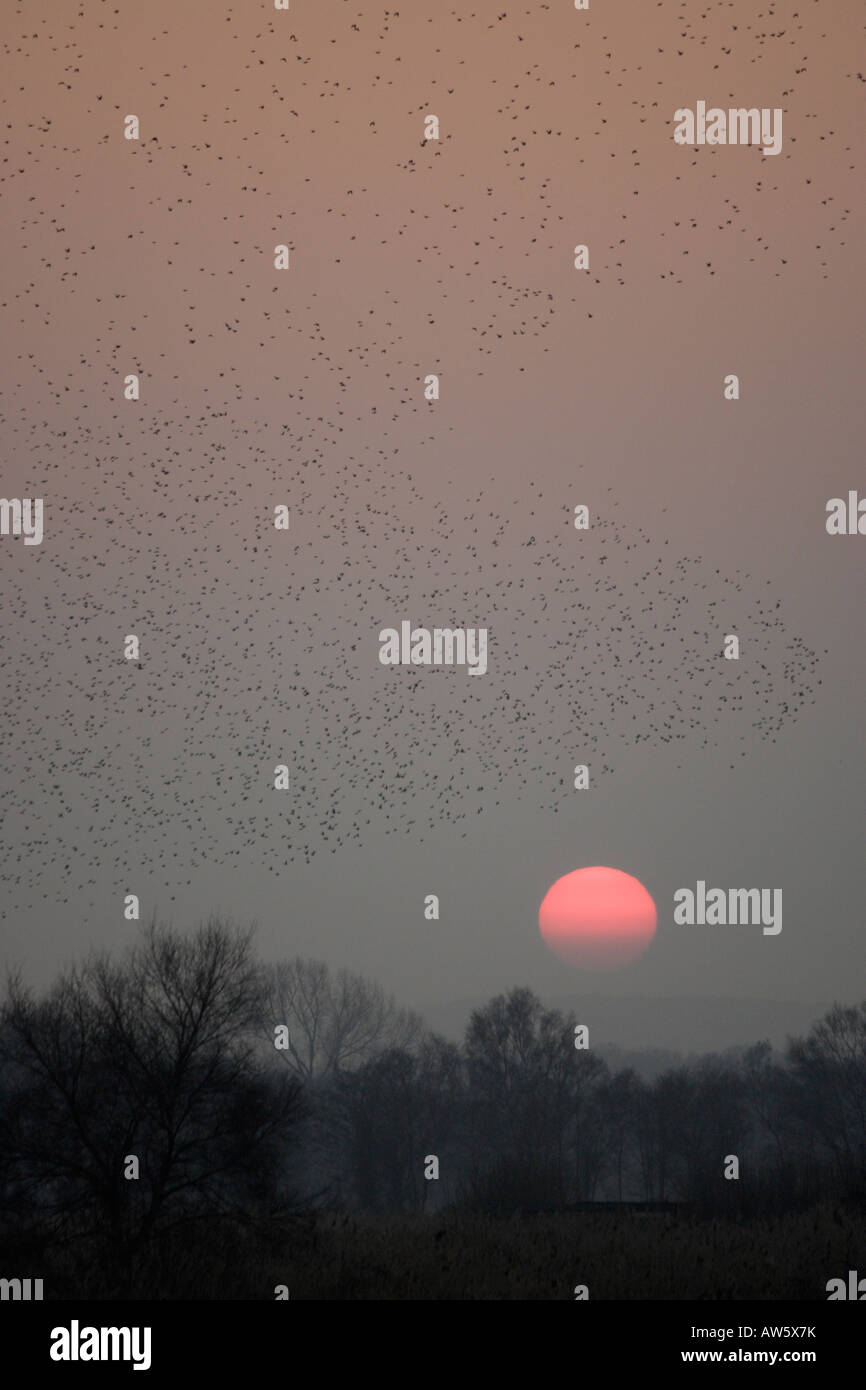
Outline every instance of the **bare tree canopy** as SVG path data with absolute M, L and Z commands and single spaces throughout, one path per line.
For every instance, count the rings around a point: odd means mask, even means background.
M 567 1193 L 581 1198 L 594 1192 L 601 1165 L 600 1128 L 593 1118 L 595 1093 L 608 1073 L 604 1063 L 590 1051 L 574 1049 L 576 1017 L 546 1008 L 530 989 L 520 988 L 499 996 L 472 1013 L 466 1033 L 465 1052 L 468 1081 L 472 1092 L 477 1161 L 484 1163 L 493 1155 L 510 1164 L 527 1202 L 543 1192 L 549 1201 L 563 1201 Z
M 832 1156 L 838 1172 L 845 1180 L 866 1183 L 866 1006 L 865 1002 L 854 1006 L 835 1005 L 804 1039 L 791 1040 L 788 1050 L 795 1107 L 804 1128 L 813 1132 Z
M 392 996 L 387 996 L 380 985 L 344 969 L 334 972 L 323 962 L 297 957 L 263 967 L 264 1029 L 272 1040 L 274 1025 L 286 1024 L 289 1034 L 288 1048 L 279 1054 L 303 1081 L 323 1080 L 347 1070 L 354 1070 L 389 1049 L 410 1049 L 418 1044 L 425 1030 L 422 1018 L 408 1009 L 398 1007 Z
M 265 1192 L 276 1193 L 284 1148 L 304 1112 L 301 1088 L 293 1078 L 265 1076 L 256 1060 L 256 1026 L 261 1009 L 259 972 L 251 949 L 251 934 L 210 920 L 189 937 L 153 923 L 121 962 L 100 954 L 64 973 L 47 996 L 38 1000 L 18 977 L 11 978 L 0 1024 L 0 1052 L 8 1101 L 0 1129 L 0 1160 L 10 1202 L 51 1224 L 56 1239 L 105 1238 L 111 1260 L 119 1265 L 153 1236 L 223 1212 L 251 1218 Z M 129 1158 L 136 1158 L 140 1176 L 129 1181 Z

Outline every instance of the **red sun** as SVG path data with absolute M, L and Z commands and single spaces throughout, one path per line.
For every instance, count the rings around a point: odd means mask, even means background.
M 631 963 L 644 953 L 656 933 L 657 911 L 651 895 L 637 879 L 621 871 L 606 867 L 587 867 L 567 874 L 553 883 L 542 901 L 539 912 L 539 928 L 544 941 L 553 952 L 570 965 L 593 970 L 610 970 Z

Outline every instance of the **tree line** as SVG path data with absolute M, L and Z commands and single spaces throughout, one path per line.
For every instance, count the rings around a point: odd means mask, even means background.
M 686 1202 L 699 1211 L 747 1215 L 784 1210 L 831 1196 L 859 1200 L 866 1187 L 866 1006 L 836 1006 L 802 1038 L 791 1039 L 780 1055 L 767 1042 L 669 1067 L 649 1083 L 630 1068 L 613 1069 L 591 1048 L 575 1047 L 576 1017 L 544 1004 L 526 987 L 498 996 L 473 1012 L 461 1043 L 446 1040 L 365 977 L 302 958 L 265 964 L 256 957 L 252 931 L 211 919 L 189 935 L 153 921 L 121 958 L 100 952 L 69 968 L 40 996 L 10 973 L 0 1016 L 0 1244 L 6 1265 L 64 1252 L 76 1267 L 84 1297 L 90 1268 L 94 1287 L 122 1296 L 159 1251 L 194 1248 L 203 1231 L 228 1242 L 239 1233 L 269 1249 L 307 1236 L 318 1211 L 420 1212 L 447 1208 L 504 1214 L 552 1209 L 599 1199 Z M 723 1176 L 730 1156 L 738 1159 L 738 1179 Z

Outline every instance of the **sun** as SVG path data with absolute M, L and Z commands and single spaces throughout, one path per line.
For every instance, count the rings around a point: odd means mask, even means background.
M 546 944 L 558 957 L 570 965 L 589 970 L 613 970 L 633 962 L 645 952 L 656 934 L 657 914 L 655 903 L 646 888 L 635 878 L 617 869 L 597 866 L 575 870 L 558 879 L 548 890 L 539 908 L 539 929 Z

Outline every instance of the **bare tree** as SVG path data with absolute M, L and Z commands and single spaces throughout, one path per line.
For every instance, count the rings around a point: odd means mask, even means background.
M 131 1259 L 152 1237 L 228 1214 L 247 1222 L 278 1197 L 285 1149 L 305 1111 L 301 1085 L 292 1078 L 267 1076 L 256 1059 L 256 1027 L 261 1007 L 258 972 L 249 934 L 210 920 L 189 938 L 152 922 L 137 945 L 119 964 L 103 953 L 64 973 L 45 999 L 37 999 L 18 977 L 10 978 L 0 1033 L 9 1098 L 0 1138 L 5 1171 L 19 1195 L 25 1194 L 55 1239 L 96 1239 L 104 1244 L 114 1277 L 122 1284 Z M 129 1181 L 132 1157 L 138 1161 L 139 1178 Z
M 865 1001 L 858 1006 L 834 1006 L 805 1039 L 792 1039 L 789 1045 L 788 1057 L 792 1080 L 792 1098 L 794 1110 L 803 1127 L 816 1135 L 829 1156 L 844 1187 L 866 1188 L 866 1005 Z
M 633 1069 L 625 1068 L 604 1079 L 599 1086 L 598 1098 L 599 1126 L 615 1180 L 617 1200 L 622 1201 L 629 1157 L 633 1145 L 636 1128 L 636 1116 L 640 1093 L 640 1083 Z
M 477 1164 L 486 1158 L 509 1163 L 523 1175 L 537 1171 L 547 1194 L 555 1187 L 557 1201 L 591 1195 L 598 1177 L 601 1152 L 592 1118 L 594 1092 L 608 1069 L 592 1052 L 574 1048 L 575 1016 L 546 1009 L 530 989 L 522 988 L 497 997 L 472 1014 L 466 1033 L 465 1054 L 475 1119 Z
M 769 1041 L 763 1040 L 745 1049 L 741 1063 L 743 1092 L 751 1114 L 760 1153 L 765 1149 L 770 1149 L 777 1172 L 783 1171 L 790 1162 L 793 1140 L 790 1112 L 791 1094 L 791 1081 L 780 1061 L 776 1059 Z
M 298 957 L 262 967 L 264 1006 L 260 1017 L 268 1038 L 273 1042 L 275 1025 L 286 1025 L 289 1035 L 288 1048 L 278 1053 L 296 1074 L 306 1082 L 324 1080 L 358 1067 L 391 1049 L 410 1049 L 417 1045 L 425 1031 L 421 1016 L 397 1005 L 393 997 L 387 995 L 379 984 L 347 970 L 333 971 L 323 962 Z
M 644 1196 L 648 1200 L 667 1201 L 680 1173 L 678 1155 L 678 1133 L 680 1120 L 691 1095 L 691 1085 L 686 1067 L 678 1067 L 661 1074 L 650 1085 L 638 1079 L 636 1101 L 636 1138 Z
M 353 1072 L 340 1074 L 331 1090 L 328 1107 L 334 1134 L 338 1137 L 345 1167 L 351 1175 L 350 1197 L 369 1209 L 419 1210 L 442 1200 L 442 1192 L 455 1191 L 453 1176 L 457 1167 L 463 1098 L 463 1081 L 459 1047 L 431 1033 L 413 1053 L 397 1048 L 389 1049 Z M 441 1185 L 424 1177 L 425 1161 L 432 1150 L 442 1166 Z

